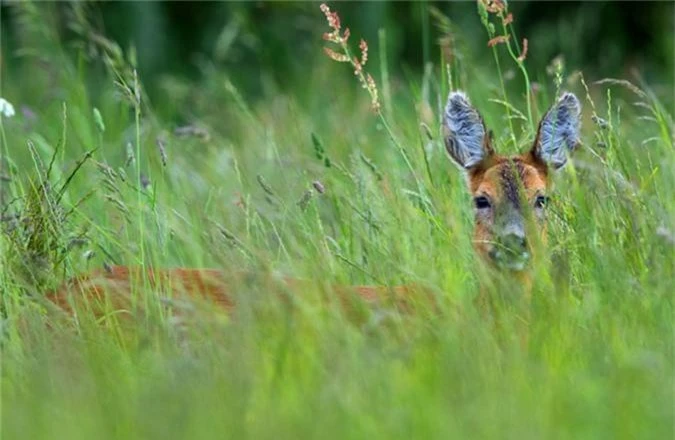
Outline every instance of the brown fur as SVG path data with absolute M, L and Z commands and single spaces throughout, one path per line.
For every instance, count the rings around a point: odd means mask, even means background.
M 134 309 L 142 311 L 142 298 L 133 294 L 145 288 L 157 293 L 172 310 L 180 314 L 182 304 L 200 302 L 216 305 L 223 311 L 231 312 L 242 298 L 236 290 L 238 286 L 246 290 L 246 285 L 253 285 L 257 289 L 274 294 L 279 299 L 287 301 L 294 295 L 302 296 L 304 291 L 317 290 L 317 282 L 287 277 L 274 277 L 270 275 L 242 271 L 230 272 L 213 269 L 196 269 L 180 268 L 155 270 L 147 269 L 144 274 L 141 268 L 131 268 L 127 266 L 113 266 L 107 269 L 94 271 L 86 275 L 74 278 L 56 290 L 48 293 L 47 298 L 61 309 L 71 314 L 86 310 L 98 317 L 126 312 L 133 316 Z M 410 311 L 416 298 L 425 297 L 428 303 L 434 304 L 431 292 L 419 286 L 347 286 L 335 285 L 328 288 L 330 296 L 326 299 L 334 298 L 345 311 L 352 313 L 359 304 L 380 305 L 390 304 L 399 311 Z

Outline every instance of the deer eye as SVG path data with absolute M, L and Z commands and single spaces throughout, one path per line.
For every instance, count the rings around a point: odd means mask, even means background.
M 534 205 L 535 207 L 540 209 L 545 207 L 549 202 L 549 197 L 541 195 L 540 195 L 536 197 Z
M 491 207 L 491 204 L 488 198 L 484 196 L 479 196 L 474 198 L 474 202 L 477 209 L 486 209 Z

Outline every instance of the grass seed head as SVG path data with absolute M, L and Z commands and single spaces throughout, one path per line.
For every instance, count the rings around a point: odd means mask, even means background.
M 159 152 L 162 165 L 165 167 L 167 166 L 167 161 L 168 161 L 166 149 L 166 142 L 162 137 L 158 137 L 156 140 L 156 144 Z
M 258 174 L 256 178 L 259 184 L 263 190 L 266 194 L 272 197 L 276 197 L 276 196 L 270 185 L 267 182 L 262 175 Z
M 324 194 L 325 193 L 325 189 L 324 185 L 319 181 L 317 180 L 312 183 L 313 188 L 320 194 Z
M 209 132 L 206 128 L 194 125 L 190 125 L 178 127 L 174 129 L 174 135 L 181 137 L 196 137 L 204 141 L 209 141 L 211 136 Z
M 147 190 L 151 185 L 151 182 L 149 178 L 146 174 L 142 173 L 141 172 L 140 179 L 140 183 L 143 190 Z
M 131 142 L 127 142 L 126 147 L 126 156 L 125 167 L 127 167 L 134 164 L 135 162 L 135 157 L 133 149 L 133 146 Z
M 299 201 L 298 200 L 297 204 L 303 212 L 304 211 L 306 210 L 313 195 L 313 191 L 311 190 L 306 190 L 303 194 Z
M 591 118 L 592 120 L 600 129 L 605 130 L 609 128 L 609 123 L 604 119 L 594 114 Z
M 100 133 L 104 133 L 106 128 L 104 123 L 103 118 L 98 108 L 93 108 L 93 113 L 94 121 Z

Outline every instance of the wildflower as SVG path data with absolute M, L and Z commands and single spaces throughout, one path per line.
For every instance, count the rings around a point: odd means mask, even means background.
M 512 13 L 508 13 L 508 15 L 504 18 L 503 23 L 504 26 L 507 26 L 513 22 L 513 15 Z
M 341 28 L 340 19 L 337 13 L 331 12 L 329 7 L 324 3 L 320 5 L 320 10 L 324 13 L 327 19 L 329 26 L 338 32 Z
M 13 105 L 9 102 L 3 98 L 0 97 L 0 115 L 2 115 L 6 117 L 7 118 L 13 117 L 15 115 L 15 111 Z
M 323 37 L 325 40 L 340 44 L 347 41 L 347 39 L 349 36 L 349 29 L 345 29 L 345 36 L 341 37 L 340 35 L 341 25 L 339 15 L 335 12 L 331 12 L 329 7 L 325 3 L 320 5 L 320 8 L 326 17 L 329 27 L 333 29 L 333 31 L 329 33 L 324 33 Z
M 372 108 L 376 113 L 380 111 L 380 105 L 378 97 L 378 91 L 374 80 L 370 74 L 367 74 L 366 81 L 367 89 L 371 96 L 371 104 Z
M 354 74 L 358 76 L 361 75 L 362 75 L 363 71 L 362 66 L 358 59 L 359 58 L 354 57 L 354 58 L 352 61 L 353 67 L 354 65 Z
M 503 1 L 501 0 L 481 0 L 488 12 L 498 14 L 504 11 L 505 9 L 505 5 Z
M 332 32 L 330 33 L 325 33 L 323 34 L 323 38 L 324 40 L 336 43 L 340 43 L 340 41 L 339 34 L 334 33 L 336 32 Z
M 339 62 L 349 62 L 350 60 L 348 56 L 344 54 L 338 53 L 329 48 L 325 47 L 324 48 L 324 52 L 332 59 Z
M 326 17 L 328 24 L 332 31 L 323 35 L 324 40 L 338 44 L 341 46 L 342 51 L 339 53 L 329 48 L 323 48 L 326 55 L 332 59 L 339 62 L 349 62 L 354 69 L 354 74 L 358 79 L 363 88 L 367 90 L 371 98 L 372 109 L 379 114 L 381 107 L 378 97 L 378 92 L 376 84 L 374 80 L 370 74 L 366 74 L 363 67 L 368 62 L 368 46 L 366 41 L 361 39 L 359 45 L 361 57 L 353 56 L 348 46 L 347 41 L 350 35 L 349 29 L 346 27 L 341 37 L 340 32 L 341 28 L 340 19 L 337 12 L 331 12 L 329 8 L 326 4 L 321 4 L 320 8 Z M 326 166 L 329 166 L 329 162 L 326 158 Z
M 361 39 L 360 42 L 359 47 L 361 51 L 361 58 L 360 62 L 362 66 L 366 64 L 368 59 L 368 47 L 367 42 L 363 39 Z

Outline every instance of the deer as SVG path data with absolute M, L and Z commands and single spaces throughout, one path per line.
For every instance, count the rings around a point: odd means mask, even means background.
M 580 147 L 581 105 L 577 97 L 569 92 L 564 92 L 546 112 L 539 123 L 533 143 L 524 153 L 508 156 L 498 154 L 493 145 L 492 133 L 487 129 L 480 113 L 472 106 L 464 93 L 460 91 L 450 93 L 443 117 L 442 130 L 447 153 L 464 174 L 474 205 L 474 235 L 473 240 L 475 251 L 488 268 L 488 274 L 498 272 L 504 276 L 492 277 L 498 288 L 490 290 L 484 282 L 476 299 L 482 312 L 491 316 L 499 327 L 499 308 L 495 302 L 507 303 L 507 310 L 521 314 L 519 334 L 522 345 L 527 344 L 532 284 L 531 260 L 539 255 L 547 242 L 546 209 L 552 188 L 552 174 L 563 168 L 571 155 Z
M 453 91 L 449 95 L 442 117 L 441 129 L 445 148 L 450 159 L 459 167 L 465 178 L 475 214 L 473 240 L 475 251 L 490 271 L 500 274 L 520 287 L 519 302 L 524 309 L 529 308 L 531 277 L 528 267 L 537 254 L 535 242 L 546 244 L 546 210 L 552 185 L 552 174 L 568 163 L 568 158 L 580 145 L 580 102 L 573 93 L 564 92 L 546 112 L 539 123 L 533 143 L 523 154 L 499 155 L 494 147 L 492 132 L 488 130 L 481 115 L 472 105 L 463 91 Z M 175 297 L 205 300 L 231 312 L 237 304 L 232 288 L 251 274 L 215 269 L 172 268 L 166 269 L 146 269 L 123 266 L 113 266 L 73 278 L 46 296 L 49 300 L 64 310 L 73 312 L 77 303 L 84 299 L 114 310 L 129 309 L 132 286 L 145 280 L 146 287 L 169 289 Z M 368 304 L 392 300 L 397 307 L 407 309 L 416 299 L 433 297 L 427 289 L 414 285 L 396 286 L 332 286 L 331 291 L 336 294 L 343 306 L 349 306 L 348 298 L 355 296 Z M 291 291 L 299 291 L 316 285 L 311 281 L 286 277 L 273 280 L 265 277 L 262 285 L 271 290 L 278 290 L 280 285 Z M 492 301 L 482 288 L 477 300 L 486 308 Z

